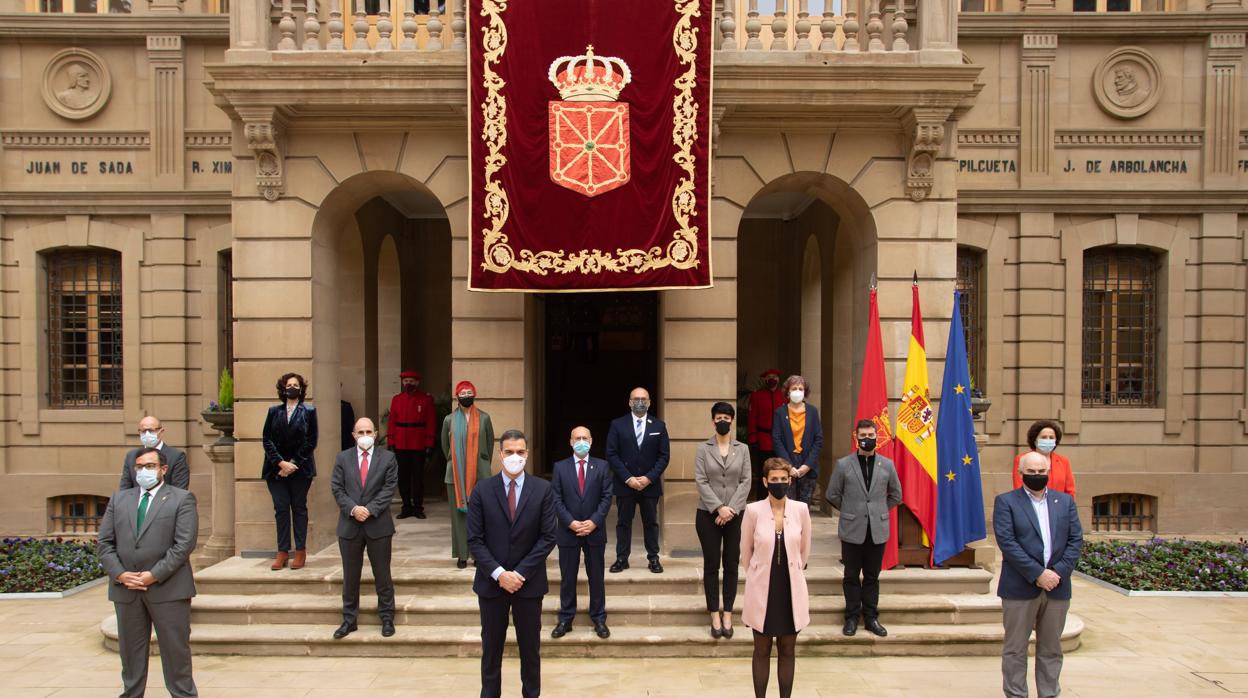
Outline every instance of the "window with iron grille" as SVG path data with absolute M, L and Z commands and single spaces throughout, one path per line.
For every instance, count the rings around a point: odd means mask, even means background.
M 64 495 L 49 499 L 49 533 L 66 534 L 89 534 L 98 532 L 99 524 L 107 508 L 108 498 L 94 495 Z
M 1157 498 L 1142 494 L 1117 493 L 1093 497 L 1092 510 L 1092 530 L 1099 532 L 1155 532 L 1156 510 Z
M 93 249 L 70 249 L 45 254 L 47 288 L 48 406 L 54 408 L 121 408 L 123 399 L 122 356 L 122 308 L 120 254 L 113 251 Z
M 957 251 L 957 274 L 956 287 L 961 293 L 960 313 L 965 335 L 969 374 L 975 388 L 982 389 L 984 376 L 984 357 L 986 353 L 984 287 L 984 252 L 973 248 L 958 246 Z
M 1147 250 L 1119 247 L 1102 247 L 1089 250 L 1084 255 L 1082 404 L 1086 406 L 1129 406 L 1152 407 L 1157 405 L 1156 350 L 1158 341 L 1157 278 L 1158 258 Z
M 219 377 L 221 369 L 228 369 L 233 376 L 232 358 L 234 354 L 232 287 L 232 253 L 229 249 L 218 254 L 218 368 L 217 373 Z

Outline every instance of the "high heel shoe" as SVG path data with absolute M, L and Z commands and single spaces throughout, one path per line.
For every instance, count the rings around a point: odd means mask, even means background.
M 721 628 L 717 628 L 712 624 L 710 627 L 710 634 L 713 639 L 719 639 L 723 636 L 723 632 Z
M 721 611 L 720 619 L 721 617 L 721 628 L 720 636 L 725 639 L 732 639 L 734 632 L 734 628 L 728 626 L 724 626 L 723 620 L 725 616 Z M 731 612 L 729 612 L 727 617 L 731 618 Z

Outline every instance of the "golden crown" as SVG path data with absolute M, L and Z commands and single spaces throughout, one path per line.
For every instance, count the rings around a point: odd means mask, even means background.
M 626 63 L 620 58 L 595 56 L 592 45 L 589 45 L 585 54 L 576 57 L 564 56 L 553 61 L 549 69 L 548 77 L 565 101 L 616 101 L 621 91 L 631 80 L 631 71 Z

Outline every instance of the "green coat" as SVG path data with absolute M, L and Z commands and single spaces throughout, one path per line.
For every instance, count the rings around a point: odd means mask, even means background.
M 491 476 L 491 465 L 495 447 L 492 423 L 488 413 L 478 408 L 480 423 L 478 448 L 479 452 L 477 462 L 477 483 Z M 451 455 L 452 442 L 451 428 L 454 410 L 444 418 L 441 431 L 441 447 L 447 462 L 444 483 L 448 485 L 454 485 L 453 465 Z

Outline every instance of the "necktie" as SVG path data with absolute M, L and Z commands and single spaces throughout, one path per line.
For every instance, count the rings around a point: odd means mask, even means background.
M 140 505 L 138 510 L 136 530 L 141 532 L 151 496 L 150 492 L 145 491 L 142 496 Z
M 637 419 L 635 431 L 638 447 L 641 447 L 643 441 L 644 435 L 644 421 L 641 419 Z
M 363 451 L 360 466 L 360 474 L 362 488 L 366 482 L 369 467 L 368 460 L 368 451 Z
M 578 473 L 579 493 L 583 496 L 585 489 L 585 481 L 586 477 L 585 466 L 585 460 L 578 460 Z
M 517 503 L 516 486 L 516 480 L 509 480 L 509 486 L 508 497 L 509 517 L 513 523 L 514 521 Z

